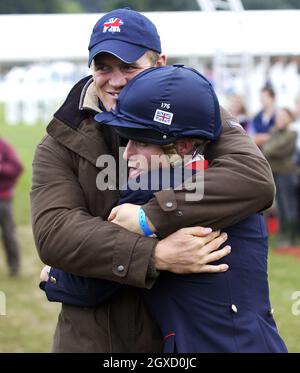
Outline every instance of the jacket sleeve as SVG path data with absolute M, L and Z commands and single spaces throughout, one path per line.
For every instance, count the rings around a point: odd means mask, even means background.
M 262 150 L 264 154 L 268 159 L 270 157 L 275 158 L 280 158 L 290 156 L 294 153 L 296 145 L 296 140 L 297 136 L 296 132 L 292 131 L 287 131 L 281 135 L 277 133 L 271 134 L 270 140 L 263 146 Z
M 187 200 L 186 196 L 194 191 L 180 190 L 166 190 L 156 193 L 154 198 L 143 206 L 146 214 L 157 229 L 162 238 L 181 227 L 199 225 L 216 229 L 222 229 L 240 221 L 251 214 L 267 208 L 272 204 L 275 192 L 274 182 L 269 164 L 253 141 L 226 111 L 222 111 L 222 122 L 223 126 L 221 135 L 218 140 L 208 145 L 205 156 L 209 163 L 209 167 L 204 173 L 204 194 L 201 200 L 191 202 Z
M 155 270 L 151 276 L 147 275 L 152 253 L 157 243 L 157 240 L 132 233 L 117 225 L 103 220 L 98 216 L 92 216 L 87 207 L 84 193 L 78 181 L 71 151 L 61 145 L 50 136 L 46 136 L 42 142 L 38 145 L 33 162 L 33 173 L 31 197 L 32 225 L 35 242 L 41 260 L 51 266 L 79 276 L 104 279 L 140 287 L 151 287 L 155 281 L 156 274 Z
M 94 307 L 100 304 L 103 304 L 122 289 L 124 286 L 115 282 L 98 279 L 88 278 L 74 275 L 55 268 L 51 268 L 48 281 L 40 284 L 40 288 L 45 291 L 48 300 L 54 302 L 58 302 L 70 305 L 85 307 Z

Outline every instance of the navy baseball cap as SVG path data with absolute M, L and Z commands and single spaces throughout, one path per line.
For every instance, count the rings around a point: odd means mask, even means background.
M 102 124 L 111 126 L 118 132 L 120 136 L 129 139 L 161 145 L 169 144 L 183 137 L 203 138 L 213 141 L 217 139 L 221 132 L 222 127 L 219 102 L 210 82 L 196 70 L 182 65 L 174 65 L 147 69 L 128 82 L 120 94 L 115 108 L 108 112 L 103 112 L 96 115 L 95 119 Z
M 124 8 L 111 11 L 102 17 L 95 25 L 92 32 L 88 49 L 89 51 L 89 60 L 88 65 L 90 66 L 93 59 L 98 53 L 105 52 L 112 54 L 127 63 L 132 63 L 139 59 L 147 50 L 152 50 L 161 54 L 161 44 L 159 35 L 155 26 L 149 19 L 140 13 L 128 8 Z

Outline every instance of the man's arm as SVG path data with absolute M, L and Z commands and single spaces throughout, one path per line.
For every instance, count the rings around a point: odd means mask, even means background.
M 219 232 L 213 232 L 202 238 L 205 245 L 202 250 L 195 251 L 193 243 L 196 234 L 201 236 L 204 232 L 202 228 L 194 228 L 183 229 L 184 235 L 179 231 L 171 235 L 170 240 L 174 243 L 167 248 L 158 244 L 155 249 L 155 263 L 157 269 L 166 270 L 171 270 L 175 273 L 212 272 L 216 272 L 217 267 L 219 272 L 227 270 L 228 266 L 224 264 L 219 266 L 207 265 L 207 256 L 210 261 L 215 261 L 223 257 L 223 252 L 230 253 L 229 246 L 222 250 L 215 251 L 227 238 L 225 234 L 218 236 Z M 83 307 L 93 307 L 106 302 L 123 289 L 122 285 L 115 282 L 101 279 L 88 278 L 71 274 L 59 269 L 46 266 L 41 272 L 40 278 L 41 280 L 40 287 L 45 293 L 49 301 L 58 302 Z M 174 248 L 185 246 L 185 250 L 177 250 L 177 254 L 174 258 Z
M 279 159 L 283 157 L 286 157 L 292 154 L 295 150 L 297 135 L 297 133 L 293 131 L 288 131 L 278 136 L 271 136 L 269 141 L 262 147 L 262 151 L 267 158 L 271 158 L 270 157 Z
M 174 263 L 179 252 L 188 258 L 175 266 L 178 272 L 178 265 L 182 273 L 205 271 L 207 263 L 221 258 L 229 253 L 228 247 L 220 250 L 215 255 L 211 255 L 222 243 L 216 240 L 217 245 L 211 246 L 203 251 L 208 233 L 201 229 L 196 227 L 188 233 L 183 230 L 177 232 L 177 237 L 182 239 L 174 241 L 171 236 L 159 242 L 152 238 L 147 238 L 127 230 L 113 223 L 105 221 L 98 216 L 91 216 L 87 206 L 85 196 L 77 178 L 71 152 L 59 144 L 52 137 L 48 136 L 38 145 L 33 163 L 33 176 L 31 197 L 32 211 L 32 224 L 35 241 L 41 260 L 51 266 L 79 276 L 99 278 L 140 287 L 152 287 L 158 274 L 155 268 L 155 260 L 154 251 L 157 244 L 159 253 L 163 252 L 164 261 Z M 228 269 L 226 265 L 209 266 L 208 271 L 220 272 Z M 190 257 L 195 258 L 196 263 L 191 262 Z M 181 242 L 188 242 L 187 247 Z M 170 265 L 168 270 L 173 271 Z M 161 269 L 158 264 L 157 269 Z
M 186 194 L 194 192 L 184 191 L 164 191 L 156 193 L 156 197 L 143 206 L 144 211 L 159 233 L 161 237 L 165 237 L 176 230 L 182 227 L 197 225 L 212 227 L 214 229 L 222 229 L 240 221 L 251 214 L 267 208 L 272 204 L 274 198 L 275 190 L 271 169 L 261 152 L 248 135 L 238 126 L 234 124 L 234 119 L 222 109 L 222 119 L 223 127 L 221 136 L 218 140 L 208 145 L 205 158 L 209 161 L 209 167 L 204 173 L 204 197 L 199 201 L 186 202 Z
M 37 249 L 42 261 L 50 266 L 62 269 L 67 272 L 82 276 L 105 279 L 140 287 L 150 287 L 154 282 L 156 278 L 150 278 L 147 273 L 151 255 L 157 243 L 155 239 L 145 237 L 132 233 L 117 225 L 103 220 L 98 216 L 92 216 L 88 210 L 85 196 L 77 177 L 71 152 L 59 144 L 50 136 L 46 136 L 42 142 L 38 145 L 33 163 L 33 173 L 31 197 L 33 232 Z

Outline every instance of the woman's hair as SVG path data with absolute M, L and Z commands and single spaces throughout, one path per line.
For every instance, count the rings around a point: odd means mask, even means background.
M 182 164 L 183 160 L 183 158 L 177 151 L 175 143 L 170 143 L 172 144 L 164 145 L 162 147 L 164 152 L 168 158 L 169 161 L 172 167 Z M 204 154 L 206 146 L 210 141 L 206 139 L 194 138 L 192 138 L 192 139 L 194 143 L 194 150 L 197 150 L 200 154 Z
M 179 155 L 176 149 L 176 145 L 174 143 L 170 143 L 172 144 L 164 145 L 162 147 L 165 154 L 168 158 L 170 165 L 173 167 L 182 163 L 182 159 L 181 155 Z
M 291 123 L 295 120 L 295 116 L 292 110 L 286 107 L 281 107 L 283 108 L 279 108 L 284 111 L 285 111 L 285 112 L 289 117 L 290 121 L 288 122 Z
M 242 96 L 238 94 L 234 94 L 234 95 L 229 96 L 228 100 L 229 102 L 229 107 L 233 103 L 235 99 L 236 104 L 237 102 L 239 106 L 239 113 L 237 114 L 246 116 L 248 115 L 246 107 L 244 100 Z M 230 107 L 229 110 L 230 112 Z

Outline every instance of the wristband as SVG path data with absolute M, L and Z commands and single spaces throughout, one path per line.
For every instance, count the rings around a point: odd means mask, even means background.
M 148 226 L 145 213 L 143 209 L 141 208 L 139 209 L 138 220 L 139 224 L 141 229 L 146 237 L 157 237 L 155 233 L 153 233 L 149 226 Z

